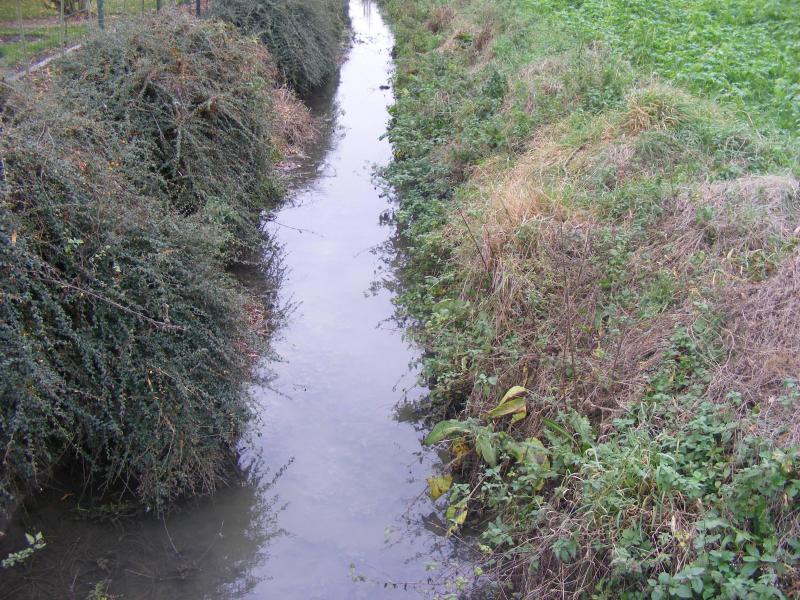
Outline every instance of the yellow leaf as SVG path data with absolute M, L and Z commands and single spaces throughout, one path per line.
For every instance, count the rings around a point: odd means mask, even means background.
M 448 475 L 437 477 L 431 477 L 427 479 L 430 497 L 435 501 L 436 500 L 449 490 L 452 484 L 452 477 Z
M 504 404 L 504 403 L 513 398 L 526 394 L 528 391 L 527 389 L 521 386 L 512 386 L 506 393 L 501 400 L 500 405 Z
M 453 442 L 451 449 L 452 452 L 455 456 L 455 461 L 459 462 L 470 452 L 470 448 L 463 438 L 457 440 Z
M 455 517 L 451 519 L 452 523 L 453 523 L 448 530 L 447 535 L 449 536 L 453 534 L 458 528 L 461 525 L 465 522 L 468 513 L 467 509 L 465 509 L 458 513 Z
M 498 418 L 506 415 L 519 413 L 522 414 L 522 419 L 527 414 L 526 399 L 523 397 L 514 397 L 499 404 L 499 405 L 487 413 L 490 418 Z

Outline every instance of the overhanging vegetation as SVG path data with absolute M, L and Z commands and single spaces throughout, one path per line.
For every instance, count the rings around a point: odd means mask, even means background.
M 212 4 L 213 17 L 232 23 L 245 32 L 262 40 L 275 60 L 277 67 L 292 87 L 303 94 L 321 85 L 337 71 L 345 20 L 345 3 L 341 0 L 219 0 Z
M 226 269 L 233 263 L 256 256 L 274 287 L 279 273 L 279 255 L 263 236 L 259 219 L 281 187 L 271 165 L 287 151 L 314 134 L 310 116 L 291 93 L 281 87 L 268 53 L 260 43 L 219 22 L 197 20 L 178 13 L 142 20 L 97 37 L 55 67 L 52 73 L 5 92 L 2 145 L 3 171 L 0 249 L 3 276 L 0 285 L 0 398 L 0 428 L 3 451 L 0 485 L 5 500 L 30 484 L 42 484 L 54 466 L 77 461 L 85 478 L 101 491 L 114 487 L 133 491 L 143 503 L 162 510 L 179 495 L 212 491 L 222 478 L 252 413 L 245 387 L 269 330 L 270 297 L 258 297 L 235 280 Z

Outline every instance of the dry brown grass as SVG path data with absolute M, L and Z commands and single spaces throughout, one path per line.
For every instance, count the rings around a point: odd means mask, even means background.
M 492 14 L 487 14 L 480 25 L 465 22 L 454 19 L 450 21 L 450 32 L 446 39 L 438 48 L 437 52 L 448 53 L 466 53 L 469 62 L 474 70 L 478 70 L 490 62 L 493 57 L 492 45 L 498 29 L 497 23 Z
M 512 333 L 520 339 L 525 352 L 514 362 L 503 354 L 487 357 L 482 371 L 500 375 L 499 387 L 524 384 L 535 396 L 526 428 L 532 436 L 538 433 L 541 417 L 569 407 L 590 416 L 601 426 L 640 397 L 678 325 L 689 326 L 697 317 L 693 306 L 700 285 L 734 321 L 729 338 L 748 350 L 719 368 L 719 389 L 729 389 L 730 369 L 752 384 L 750 395 L 776 389 L 791 372 L 800 373 L 800 298 L 794 277 L 798 263 L 785 264 L 767 283 L 752 283 L 746 260 L 753 253 L 768 254 L 778 241 L 795 236 L 798 181 L 784 176 L 746 177 L 731 181 L 680 185 L 663 203 L 662 214 L 636 243 L 628 263 L 625 287 L 639 294 L 661 274 L 677 281 L 673 300 L 661 309 L 643 315 L 640 305 L 619 306 L 613 315 L 604 314 L 610 291 L 604 287 L 604 243 L 629 234 L 637 215 L 632 212 L 609 223 L 598 206 L 576 200 L 575 190 L 593 190 L 598 169 L 614 170 L 617 183 L 640 176 L 631 162 L 638 135 L 678 127 L 688 113 L 682 107 L 687 98 L 667 88 L 650 86 L 631 95 L 622 111 L 600 118 L 580 143 L 568 136 L 568 126 L 558 125 L 541 129 L 531 143 L 531 149 L 508 169 L 499 159 L 474 171 L 471 184 L 475 189 L 470 205 L 454 214 L 447 236 L 458 249 L 456 259 L 465 275 L 464 289 L 487 289 L 480 306 L 492 317 L 496 347 Z M 471 412 L 481 414 L 497 401 L 477 385 L 469 402 Z M 731 301 L 731 293 L 744 295 L 768 309 L 757 313 L 740 301 Z M 709 257 L 701 266 L 692 261 L 700 251 Z M 766 348 L 755 347 L 775 339 L 771 356 Z M 762 371 L 747 376 L 747 364 Z M 735 319 L 730 306 L 743 311 Z
M 715 371 L 710 390 L 711 396 L 723 402 L 731 391 L 740 395 L 748 404 L 761 403 L 766 433 L 774 432 L 783 446 L 800 444 L 800 409 L 796 404 L 788 408 L 777 400 L 785 393 L 784 382 L 800 375 L 800 253 L 796 251 L 783 262 L 775 274 L 763 282 L 731 285 L 721 299 L 720 306 L 726 317 L 727 356 Z M 788 423 L 788 428 L 774 426 Z
M 431 32 L 435 34 L 443 30 L 451 24 L 455 17 L 455 10 L 452 6 L 447 5 L 436 8 L 433 13 L 426 22 L 426 28 Z
M 621 129 L 629 133 L 637 133 L 670 129 L 687 120 L 692 100 L 685 94 L 672 87 L 657 83 L 646 87 L 634 89 L 627 99 L 627 106 L 624 115 Z
M 319 131 L 308 109 L 288 87 L 278 87 L 273 94 L 273 110 L 275 114 L 277 127 L 273 141 L 283 156 L 289 157 L 302 154 L 305 146 L 318 137 Z

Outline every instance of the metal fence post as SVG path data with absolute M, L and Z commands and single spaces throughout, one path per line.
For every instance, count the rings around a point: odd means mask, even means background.
M 61 48 L 62 54 L 63 55 L 65 50 L 66 44 L 65 26 L 64 15 L 64 0 L 60 0 L 59 5 L 59 40 Z
M 195 0 L 196 17 L 200 18 L 201 14 L 201 0 Z
M 30 60 L 29 53 L 29 49 L 24 27 L 22 21 L 21 11 L 20 0 L 16 0 L 16 12 L 18 28 L 21 39 L 23 46 L 23 51 L 25 55 L 25 69 L 26 73 L 29 72 Z
M 162 0 L 156 0 L 156 10 L 159 11 L 160 11 L 162 2 L 160 1 Z
M 97 0 L 97 8 L 98 26 L 102 31 L 105 27 L 105 0 Z

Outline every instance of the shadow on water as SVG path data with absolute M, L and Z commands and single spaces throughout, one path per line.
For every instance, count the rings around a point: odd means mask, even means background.
M 270 479 L 256 475 L 258 467 L 238 471 L 229 487 L 220 490 L 214 497 L 187 503 L 166 519 L 125 517 L 126 511 L 135 512 L 134 508 L 123 503 L 93 507 L 78 500 L 80 490 L 60 488 L 57 480 L 31 507 L 23 509 L 7 534 L 12 538 L 19 537 L 32 526 L 46 534 L 46 547 L 29 560 L 4 575 L 0 599 L 85 599 L 94 590 L 106 591 L 126 600 L 158 598 L 246 598 L 265 577 L 257 568 L 268 560 L 271 541 L 287 533 L 279 528 L 280 501 L 272 490 L 282 471 Z
M 242 460 L 262 459 L 230 487 L 210 498 L 187 505 L 164 521 L 151 517 L 105 521 L 82 520 L 74 498 L 55 488 L 15 524 L 18 538 L 26 531 L 43 531 L 48 546 L 24 564 L 2 574 L 1 598 L 85 598 L 97 581 L 119 598 L 341 600 L 427 597 L 469 560 L 464 549 L 448 537 L 438 509 L 426 496 L 426 477 L 442 468 L 440 456 L 420 444 L 424 431 L 412 406 L 428 392 L 419 386 L 415 366 L 420 352 L 404 339 L 402 324 L 394 321 L 395 266 L 401 254 L 389 215 L 391 204 L 374 180 L 375 169 L 391 161 L 391 146 L 382 136 L 389 120 L 392 36 L 372 0 L 350 0 L 352 41 L 338 79 L 312 99 L 312 107 L 323 124 L 325 136 L 290 171 L 290 198 L 264 226 L 283 251 L 285 273 L 275 303 L 294 307 L 261 365 L 267 376 L 250 390 L 262 417 Z

